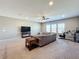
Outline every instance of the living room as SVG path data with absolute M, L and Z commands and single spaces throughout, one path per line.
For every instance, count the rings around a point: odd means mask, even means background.
M 36 1 L 32 0 L 29 1 L 29 0 L 24 1 L 26 0 L 0 0 L 0 10 L 1 8 L 0 13 L 0 59 L 45 59 L 43 58 L 48 59 L 77 59 L 79 58 L 78 54 L 79 56 L 79 50 L 78 52 L 79 47 L 79 43 L 71 40 L 70 38 L 69 40 L 67 36 L 70 36 L 66 34 L 66 36 L 68 40 L 63 39 L 59 39 L 60 37 L 58 36 L 65 32 L 71 31 L 71 33 L 73 32 L 75 33 L 79 27 L 79 9 L 78 4 L 79 6 L 78 0 L 72 0 L 74 1 L 69 0 L 65 1 L 66 0 L 61 1 L 63 0 L 43 0 L 45 1 L 40 0 Z M 39 44 L 40 46 L 44 45 L 46 46 L 40 47 L 35 48 L 30 51 L 29 50 L 25 45 L 25 44 L 28 45 L 28 43 L 25 43 L 26 39 L 28 38 L 27 33 L 26 35 L 25 33 L 26 37 L 22 38 L 22 32 L 21 27 L 24 27 L 22 26 L 26 27 L 30 27 L 30 35 L 28 36 L 32 36 L 37 38 L 38 36 L 40 39 L 41 41 L 36 44 Z M 45 36 L 44 39 L 45 40 L 41 40 L 42 38 L 40 38 L 41 36 Z M 52 34 L 53 35 L 50 39 L 48 35 Z M 52 37 L 53 39 L 52 41 L 51 39 Z M 71 38 L 74 39 L 74 38 L 75 37 Z M 55 37 L 54 35 L 55 33 Z

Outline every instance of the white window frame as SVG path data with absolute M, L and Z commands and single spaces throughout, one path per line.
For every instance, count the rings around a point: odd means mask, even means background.
M 57 33 L 57 24 L 51 24 L 51 32 L 56 33 Z M 54 28 L 54 32 L 53 30 Z
M 62 33 L 65 32 L 65 24 L 63 23 L 58 23 L 58 33 Z M 59 26 L 62 25 L 64 27 Z
M 51 32 L 51 25 L 50 24 L 46 24 L 46 32 Z M 48 27 L 49 25 L 49 29 Z

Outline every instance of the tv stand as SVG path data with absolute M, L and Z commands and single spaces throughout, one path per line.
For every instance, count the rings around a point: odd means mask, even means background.
M 21 37 L 24 38 L 30 36 L 32 34 L 29 32 L 21 32 Z

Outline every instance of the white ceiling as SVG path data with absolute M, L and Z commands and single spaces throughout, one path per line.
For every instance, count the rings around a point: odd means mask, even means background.
M 48 2 L 51 0 L 1 0 L 0 1 L 0 16 L 5 16 L 15 18 L 21 19 L 34 21 L 38 22 L 42 22 L 41 21 L 41 16 L 45 16 L 51 18 L 48 20 L 42 21 L 43 22 L 56 20 L 70 17 L 77 16 L 79 15 L 79 0 L 52 0 L 54 2 L 53 6 L 49 6 Z

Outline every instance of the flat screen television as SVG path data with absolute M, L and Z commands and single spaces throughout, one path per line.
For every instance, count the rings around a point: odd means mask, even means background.
M 21 32 L 30 32 L 31 28 L 29 27 L 21 26 Z
M 79 27 L 76 28 L 76 33 L 79 33 Z

